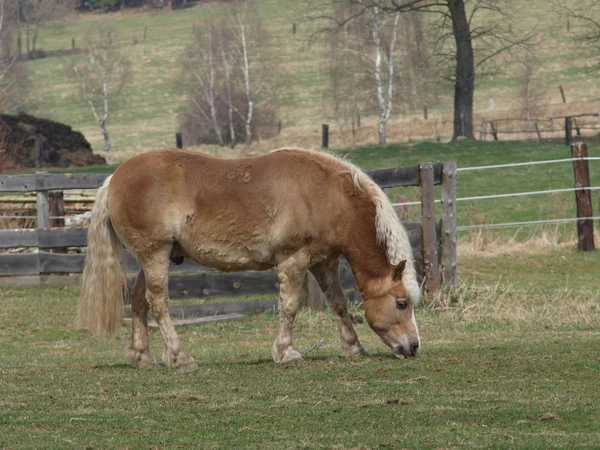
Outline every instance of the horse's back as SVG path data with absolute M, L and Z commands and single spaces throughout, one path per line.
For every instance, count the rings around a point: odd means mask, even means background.
M 184 247 L 184 255 L 214 265 L 219 258 L 253 260 L 259 265 L 275 265 L 274 255 L 285 249 L 292 251 L 314 240 L 326 245 L 334 239 L 335 229 L 330 222 L 344 207 L 345 196 L 339 174 L 344 166 L 336 166 L 308 151 L 280 151 L 257 157 L 226 159 L 180 150 L 164 150 L 137 155 L 126 162 L 116 171 L 110 184 L 110 211 L 113 222 L 128 242 L 141 236 L 150 241 L 176 241 Z

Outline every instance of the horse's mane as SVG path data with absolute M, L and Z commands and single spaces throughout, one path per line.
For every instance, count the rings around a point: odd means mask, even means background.
M 418 303 L 420 296 L 420 290 L 417 280 L 414 264 L 413 254 L 408 235 L 397 214 L 390 202 L 388 197 L 376 183 L 358 167 L 352 163 L 328 152 L 313 149 L 291 148 L 281 148 L 273 151 L 293 150 L 310 152 L 332 162 L 339 164 L 350 174 L 355 188 L 359 190 L 364 190 L 374 203 L 376 211 L 375 220 L 377 245 L 385 246 L 388 261 L 392 266 L 396 266 L 403 260 L 407 261 L 402 277 L 403 284 L 413 302 Z

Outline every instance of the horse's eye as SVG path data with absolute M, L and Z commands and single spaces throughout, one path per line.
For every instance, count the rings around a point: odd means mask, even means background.
M 406 309 L 407 305 L 407 301 L 396 301 L 396 307 L 400 310 L 402 310 Z

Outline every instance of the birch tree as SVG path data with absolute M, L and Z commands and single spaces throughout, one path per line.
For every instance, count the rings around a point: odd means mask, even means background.
M 218 144 L 224 146 L 221 124 L 218 115 L 218 107 L 220 84 L 221 67 L 223 49 L 217 47 L 214 29 L 210 27 L 201 27 L 195 36 L 193 44 L 186 49 L 183 65 L 185 72 L 190 75 L 188 81 L 191 92 L 190 98 L 193 105 L 189 113 L 201 122 L 209 124 L 215 134 Z
M 276 120 L 275 102 L 279 69 L 275 56 L 264 58 L 265 52 L 269 44 L 269 37 L 262 27 L 254 6 L 238 1 L 229 7 L 229 15 L 219 21 L 207 21 L 199 27 L 199 32 L 184 54 L 181 81 L 188 93 L 188 106 L 179 121 L 190 142 L 224 145 L 228 143 L 235 146 L 238 141 L 243 141 L 247 146 L 258 137 L 259 130 L 271 134 L 269 129 Z
M 387 124 L 391 116 L 394 104 L 396 83 L 395 76 L 396 52 L 400 15 L 384 14 L 379 8 L 372 8 L 365 14 L 359 17 L 344 30 L 338 30 L 336 39 L 333 40 L 334 52 L 339 56 L 332 73 L 333 79 L 334 96 L 337 108 L 340 101 L 351 102 L 354 108 L 366 107 L 370 103 L 374 104 L 378 112 L 378 127 L 379 145 L 383 146 L 387 145 Z
M 232 104 L 236 113 L 241 117 L 245 124 L 245 143 L 248 147 L 252 140 L 252 124 L 254 119 L 256 104 L 256 99 L 260 97 L 269 80 L 269 70 L 258 71 L 259 44 L 264 44 L 261 39 L 263 32 L 257 17 L 251 17 L 247 2 L 236 0 L 230 19 L 232 33 L 237 41 L 235 61 L 239 66 L 239 71 L 246 100 L 245 108 L 239 108 Z
M 75 80 L 80 100 L 88 108 L 99 127 L 104 140 L 104 150 L 108 152 L 111 148 L 111 139 L 108 130 L 108 122 L 111 117 L 124 101 L 124 93 L 131 79 L 131 64 L 128 58 L 122 55 L 118 47 L 112 44 L 108 36 L 108 30 L 98 29 L 86 38 L 86 44 L 82 50 L 81 54 L 72 56 L 67 72 L 70 77 Z

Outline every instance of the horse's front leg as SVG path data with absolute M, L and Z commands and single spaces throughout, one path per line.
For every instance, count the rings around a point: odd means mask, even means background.
M 355 331 L 348 313 L 345 296 L 341 284 L 339 276 L 339 260 L 326 261 L 315 266 L 310 269 L 326 296 L 327 301 L 337 323 L 340 345 L 345 354 L 351 357 L 355 357 L 363 355 L 370 356 L 366 348 L 362 346 Z
M 300 306 L 300 299 L 303 280 L 306 273 L 308 261 L 308 256 L 299 253 L 289 258 L 285 261 L 277 266 L 277 271 L 280 283 L 280 323 L 278 335 L 272 347 L 272 354 L 273 358 L 276 363 L 292 363 L 302 359 L 301 354 L 293 347 L 292 338 L 293 323 L 298 310 Z

